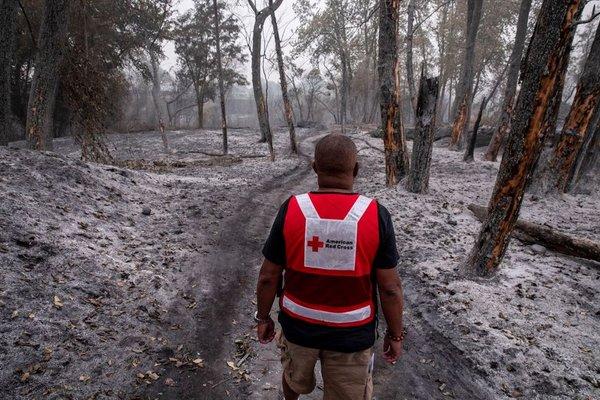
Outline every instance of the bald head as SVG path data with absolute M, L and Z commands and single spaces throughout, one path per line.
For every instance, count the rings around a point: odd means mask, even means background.
M 355 176 L 357 171 L 357 149 L 354 143 L 349 137 L 339 134 L 330 134 L 320 139 L 315 148 L 314 162 L 314 168 L 318 175 L 330 176 L 334 177 Z

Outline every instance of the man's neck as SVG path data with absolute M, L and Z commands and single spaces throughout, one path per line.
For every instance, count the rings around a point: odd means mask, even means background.
M 323 187 L 319 187 L 317 191 L 315 192 L 326 192 L 345 193 L 353 193 L 353 190 L 351 186 L 348 190 L 348 188 L 341 188 Z
M 338 177 L 319 175 L 317 180 L 318 188 L 318 192 L 329 192 L 352 193 L 353 191 L 353 187 L 354 179 L 348 176 Z

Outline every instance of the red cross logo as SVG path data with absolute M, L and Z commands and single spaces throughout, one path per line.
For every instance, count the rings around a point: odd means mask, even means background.
M 320 248 L 323 248 L 324 246 L 324 242 L 320 241 L 318 236 L 313 236 L 311 241 L 310 239 L 307 244 L 307 247 L 311 247 L 313 252 L 318 252 Z

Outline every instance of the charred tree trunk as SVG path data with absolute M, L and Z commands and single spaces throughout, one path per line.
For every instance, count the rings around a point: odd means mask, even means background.
M 271 19 L 273 30 L 279 75 L 283 101 L 285 118 L 287 123 L 290 137 L 290 149 L 293 154 L 297 154 L 298 152 L 293 116 L 293 109 L 288 94 L 288 90 L 283 57 L 275 12 L 273 9 L 273 1 L 269 0 L 269 7 L 271 7 Z
M 508 65 L 504 67 L 504 68 L 501 74 L 497 78 L 495 83 L 489 95 L 483 98 L 480 107 L 476 120 L 474 124 L 472 133 L 466 150 L 462 161 L 468 162 L 472 162 L 474 159 L 474 151 L 477 139 L 477 136 L 481 121 L 483 113 L 490 99 L 492 99 L 505 73 Z M 477 87 L 480 82 L 475 86 Z
M 262 32 L 266 18 L 280 6 L 283 0 L 276 0 L 272 7 L 268 6 L 260 10 L 257 9 L 256 4 L 251 0 L 247 0 L 255 15 L 252 38 L 251 65 L 251 70 L 253 91 L 257 112 L 259 125 L 261 133 L 261 141 L 267 141 L 271 160 L 274 161 L 275 157 L 273 146 L 273 138 L 268 116 L 268 111 L 266 102 L 262 87 L 261 76 L 261 64 Z
M 17 4 L 16 0 L 0 0 L 0 146 L 6 146 L 11 136 L 11 72 L 11 65 L 13 57 L 17 10 L 16 6 Z
M 457 105 L 450 144 L 450 148 L 455 150 L 462 148 L 470 116 L 470 111 L 473 92 L 475 49 L 477 35 L 482 13 L 483 0 L 468 0 L 467 25 L 467 29 L 465 55 L 462 68 L 461 79 L 458 86 L 455 100 Z
M 409 0 L 407 11 L 407 28 L 405 40 L 406 46 L 406 73 L 408 90 L 412 112 L 416 119 L 416 107 L 415 90 L 413 66 L 413 49 L 414 27 L 415 5 L 415 0 Z
M 433 141 L 434 141 L 437 110 L 437 100 L 439 89 L 439 77 L 425 78 L 422 71 L 419 86 L 419 91 L 416 112 L 415 132 L 413 142 L 413 144 L 411 168 L 406 187 L 408 191 L 415 193 L 426 193 L 428 189 L 432 151 Z
M 166 108 L 166 104 L 162 98 L 161 91 L 161 85 L 160 68 L 156 54 L 151 51 L 150 54 L 150 62 L 152 77 L 152 88 L 151 93 L 157 121 L 157 126 L 161 136 L 165 153 L 169 154 L 171 152 L 165 130 L 164 121 L 164 109 Z
M 379 10 L 379 38 L 378 43 L 379 49 L 378 70 L 380 93 L 381 127 L 382 125 L 385 154 L 386 184 L 390 186 L 396 185 L 401 179 L 407 175 L 409 168 L 409 162 L 400 109 L 400 90 L 398 80 L 398 20 L 400 0 L 381 0 Z
M 298 109 L 299 117 L 300 117 L 299 121 L 304 121 L 304 117 L 300 97 L 300 93 L 296 85 L 295 80 L 292 75 L 290 81 L 291 79 L 292 86 L 294 93 L 294 95 Z M 310 120 L 308 116 L 307 115 L 307 120 Z
M 519 12 L 514 44 L 511 53 L 509 60 L 509 67 L 499 124 L 484 155 L 484 159 L 490 161 L 496 161 L 501 146 L 510 128 L 510 123 L 518 81 L 519 71 L 527 30 L 528 18 L 532 0 L 521 0 L 521 3 Z
M 347 59 L 346 54 L 344 50 L 342 50 L 341 57 L 342 77 L 340 99 L 340 117 L 341 133 L 345 134 L 346 129 L 347 107 L 348 80 L 348 74 Z
M 214 30 L 217 64 L 219 93 L 221 114 L 222 142 L 222 148 L 223 154 L 228 154 L 228 149 L 227 120 L 226 113 L 225 100 L 224 79 L 223 75 L 221 51 L 220 44 L 220 26 L 218 5 L 217 0 L 213 0 L 214 22 Z
M 344 134 L 346 129 L 348 110 L 348 94 L 351 80 L 350 51 L 347 37 L 346 24 L 347 24 L 346 9 L 347 3 L 340 0 L 330 0 L 330 4 L 333 10 L 334 19 L 333 20 L 333 26 L 331 34 L 335 40 L 337 55 L 339 59 L 340 66 L 341 80 L 339 91 L 339 122 L 342 134 Z M 336 80 L 331 76 L 332 81 Z
M 463 161 L 470 162 L 474 161 L 474 151 L 477 139 L 477 136 L 482 116 L 484 110 L 487 104 L 489 97 L 483 99 L 481 103 L 477 117 L 475 122 L 473 128 L 468 145 L 463 158 Z
M 568 190 L 570 178 L 579 152 L 587 150 L 582 146 L 587 135 L 591 135 L 595 127 L 593 119 L 600 101 L 600 29 L 597 28 L 594 40 L 578 83 L 574 99 L 558 140 L 548 164 L 547 170 L 543 172 L 541 179 L 549 181 L 547 185 L 549 190 L 561 193 Z
M 204 98 L 205 98 L 204 83 L 201 88 L 196 84 L 194 84 L 194 89 L 196 97 L 197 109 L 198 127 L 199 129 L 203 129 L 203 122 Z
M 59 82 L 59 72 L 66 53 L 69 10 L 70 0 L 45 0 L 44 12 L 38 40 L 38 49 L 29 97 L 26 127 L 26 134 L 28 142 L 30 148 L 40 150 L 51 150 L 53 134 L 53 117 Z
M 570 177 L 569 177 L 567 190 L 570 191 L 580 187 L 586 181 L 585 177 L 591 175 L 600 176 L 600 171 L 595 171 L 598 167 L 598 160 L 600 156 L 600 104 L 596 108 L 595 129 L 588 130 L 588 132 L 584 144 L 578 154 Z
M 439 72 L 441 89 L 439 90 L 437 110 L 438 110 L 437 120 L 444 122 L 444 101 L 446 90 L 447 81 L 448 81 L 446 65 L 446 33 L 445 28 L 447 21 L 449 4 L 445 4 L 442 13 L 441 27 L 436 35 L 438 37 L 439 59 Z
M 561 0 L 544 0 L 542 4 L 531 41 L 522 66 L 522 87 L 515 108 L 511 126 L 511 130 L 494 189 L 488 207 L 488 214 L 482 226 L 467 263 L 467 268 L 483 275 L 491 274 L 501 262 L 508 246 L 511 234 L 517 221 L 525 189 L 543 146 L 544 136 L 548 129 L 556 124 L 555 104 L 560 102 L 560 95 L 574 34 L 572 23 L 578 19 L 584 4 L 584 0 L 565 1 Z

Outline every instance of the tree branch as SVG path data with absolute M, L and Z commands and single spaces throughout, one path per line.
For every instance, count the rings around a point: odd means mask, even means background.
M 585 20 L 581 20 L 573 23 L 571 26 L 573 28 L 577 26 L 577 25 L 586 24 L 591 22 L 597 17 L 600 15 L 600 12 L 596 13 L 595 10 L 595 4 L 592 9 L 592 13 L 591 17 Z
M 17 0 L 17 1 L 26 21 L 31 38 L 34 49 L 34 50 L 37 49 L 37 43 L 33 33 L 30 21 L 21 1 L 22 0 Z
M 450 4 L 454 2 L 454 0 L 449 0 L 444 3 L 441 4 L 429 14 L 424 18 L 418 22 L 413 26 L 412 34 L 414 34 L 419 27 L 427 20 L 443 7 Z
M 256 16 L 259 12 L 255 4 L 252 0 L 247 0 L 249 5 Z

